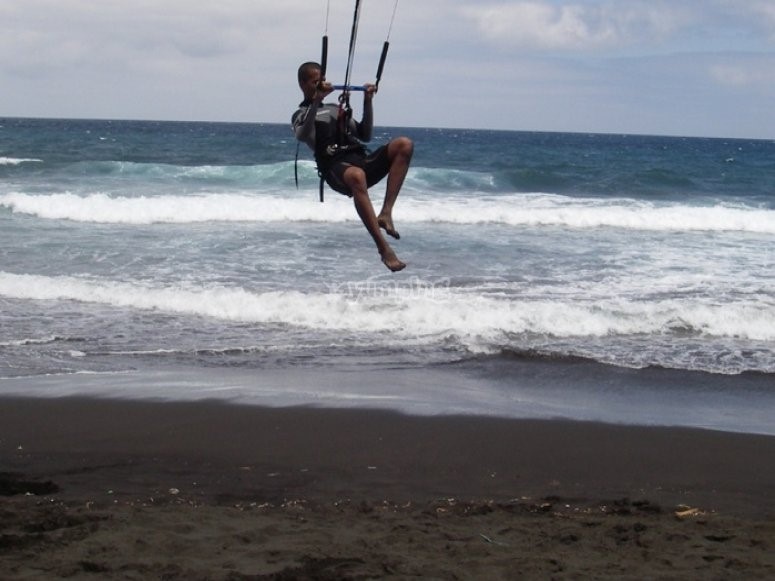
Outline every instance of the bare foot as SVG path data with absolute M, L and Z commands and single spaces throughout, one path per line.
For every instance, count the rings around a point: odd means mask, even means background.
M 378 218 L 378 223 L 380 227 L 386 231 L 386 233 L 396 239 L 400 239 L 400 235 L 395 229 L 392 221 L 392 217 L 388 216 L 380 215 Z
M 392 249 L 388 249 L 383 253 L 381 255 L 382 262 L 393 272 L 397 272 L 404 269 L 407 265 L 400 260 L 399 260 Z

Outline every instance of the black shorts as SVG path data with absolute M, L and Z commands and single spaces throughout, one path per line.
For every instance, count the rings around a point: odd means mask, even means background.
M 343 178 L 344 173 L 349 167 L 354 166 L 363 169 L 366 175 L 367 187 L 371 187 L 379 182 L 388 174 L 390 166 L 388 157 L 387 146 L 381 146 L 373 152 L 365 155 L 356 152 L 344 154 L 337 158 L 324 176 L 326 182 L 333 190 L 351 197 L 352 193 Z

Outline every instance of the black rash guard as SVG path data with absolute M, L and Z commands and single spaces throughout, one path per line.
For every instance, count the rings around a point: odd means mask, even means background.
M 321 104 L 315 108 L 311 101 L 304 101 L 300 105 L 298 110 L 292 115 L 292 125 L 295 135 L 313 151 L 320 173 L 325 174 L 337 158 L 344 153 L 354 153 L 358 152 L 365 156 L 364 141 L 368 141 L 371 135 L 371 127 L 364 124 L 355 122 L 351 117 L 348 121 L 347 130 L 340 135 L 338 129 L 340 107 L 335 104 Z M 313 110 L 315 114 L 315 120 L 313 130 L 304 138 L 302 128 L 308 116 Z
M 319 174 L 335 191 L 352 197 L 352 193 L 344 180 L 344 173 L 349 166 L 357 166 L 364 170 L 368 187 L 375 185 L 388 174 L 390 165 L 386 146 L 382 146 L 370 153 L 365 149 L 364 142 L 370 141 L 373 128 L 373 117 L 370 103 L 364 108 L 364 119 L 360 124 L 349 118 L 348 129 L 341 137 L 338 132 L 339 106 L 335 104 L 315 104 L 309 101 L 303 101 L 292 117 L 292 127 L 297 138 L 307 144 L 314 153 Z M 314 124 L 305 128 L 307 117 L 314 111 L 315 117 Z

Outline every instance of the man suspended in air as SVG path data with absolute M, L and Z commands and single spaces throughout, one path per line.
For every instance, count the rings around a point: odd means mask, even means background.
M 383 263 L 393 272 L 400 271 L 406 266 L 397 256 L 383 235 L 381 229 L 397 240 L 400 236 L 393 226 L 392 210 L 407 173 L 413 152 L 413 142 L 407 137 L 398 137 L 369 153 L 363 144 L 371 140 L 373 125 L 372 100 L 376 92 L 376 85 L 364 85 L 363 119 L 358 123 L 352 118 L 349 104 L 323 104 L 324 98 L 334 91 L 334 87 L 325 81 L 320 64 L 308 61 L 298 68 L 298 83 L 304 95 L 304 100 L 292 117 L 292 126 L 297 139 L 307 144 L 314 153 L 320 175 L 333 190 L 353 198 L 357 212 L 376 245 Z M 376 214 L 367 190 L 387 176 L 385 197 L 380 212 Z

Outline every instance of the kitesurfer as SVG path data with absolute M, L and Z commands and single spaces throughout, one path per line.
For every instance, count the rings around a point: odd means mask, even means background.
M 307 61 L 298 68 L 298 84 L 305 98 L 291 118 L 296 139 L 307 144 L 314 153 L 320 177 L 334 190 L 353 198 L 358 215 L 374 240 L 383 263 L 393 272 L 402 270 L 406 265 L 397 256 L 382 234 L 381 229 L 397 240 L 400 236 L 393 225 L 392 210 L 407 174 L 413 151 L 413 143 L 408 137 L 397 137 L 370 153 L 363 145 L 372 139 L 373 115 L 372 100 L 376 92 L 376 85 L 364 85 L 363 115 L 360 123 L 353 120 L 349 106 L 344 107 L 342 101 L 338 104 L 323 104 L 324 99 L 335 90 L 324 78 L 320 64 Z M 376 214 L 367 189 L 387 177 L 385 197 L 380 212 Z

